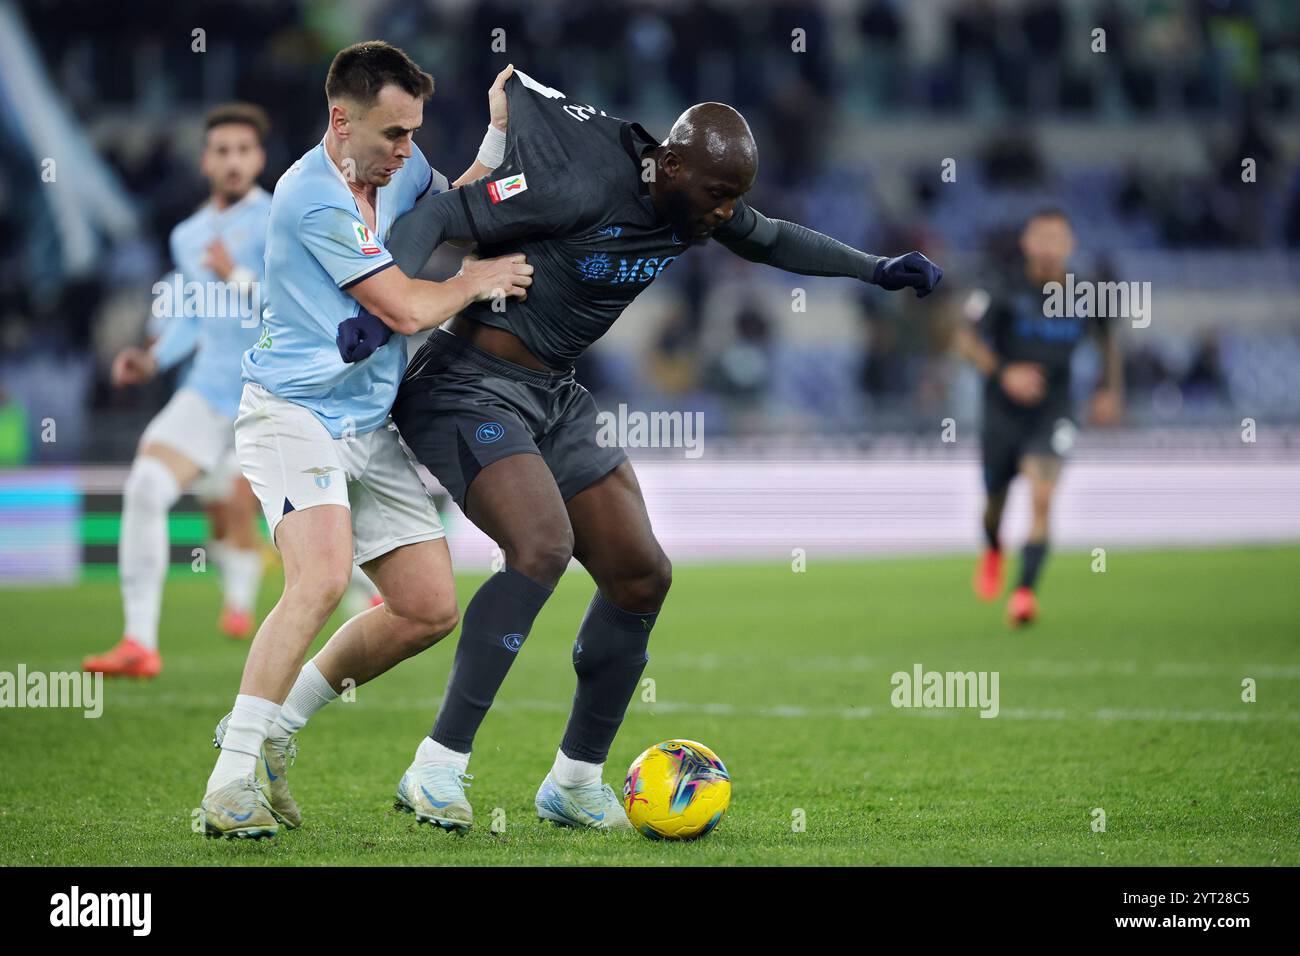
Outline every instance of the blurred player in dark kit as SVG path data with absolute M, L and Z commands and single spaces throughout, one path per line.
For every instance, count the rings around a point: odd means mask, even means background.
M 1032 527 L 1023 550 L 1019 581 L 1008 602 L 1008 618 L 1013 627 L 1029 623 L 1037 616 L 1035 587 L 1047 553 L 1051 502 L 1064 460 L 1076 440 L 1077 428 L 1070 398 L 1071 360 L 1076 347 L 1088 333 L 1098 336 L 1105 354 L 1104 375 L 1090 405 L 1093 424 L 1108 425 L 1118 420 L 1122 405 L 1122 363 L 1109 318 L 1080 314 L 1078 309 L 1055 310 L 1047 307 L 1051 282 L 1067 287 L 1067 264 L 1076 244 L 1073 229 L 1065 212 L 1051 208 L 1031 215 L 1018 235 L 1022 264 L 1001 286 L 973 293 L 966 308 L 971 325 L 958 330 L 957 348 L 985 377 L 981 441 L 984 483 L 987 495 L 983 524 L 987 546 L 975 573 L 974 586 L 978 597 L 991 602 L 1002 593 L 1004 566 L 999 530 L 1010 482 L 1020 473 L 1030 482 L 1033 514 Z

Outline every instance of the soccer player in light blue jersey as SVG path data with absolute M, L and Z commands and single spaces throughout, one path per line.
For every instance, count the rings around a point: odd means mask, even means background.
M 208 201 L 171 231 L 170 250 L 174 271 L 154 287 L 154 317 L 165 320 L 151 349 L 126 348 L 116 357 L 111 374 L 115 386 L 138 384 L 187 360 L 189 365 L 174 396 L 145 429 L 125 485 L 119 548 L 119 566 L 125 623 L 123 639 L 108 652 L 86 658 L 84 669 L 112 675 L 154 677 L 161 670 L 158 629 L 168 558 L 167 514 L 184 490 L 198 480 L 213 486 L 212 497 L 226 501 L 214 555 L 222 576 L 226 600 L 221 625 L 232 637 L 251 635 L 253 605 L 262 573 L 262 559 L 255 532 L 256 502 L 234 459 L 234 420 L 242 388 L 240 359 L 259 334 L 257 291 L 262 276 L 266 226 L 272 198 L 255 182 L 265 166 L 263 141 L 270 129 L 266 115 L 257 105 L 234 103 L 217 107 L 207 114 L 201 170 L 211 187 Z
M 458 275 L 441 283 L 407 278 L 383 245 L 393 221 L 430 191 L 450 188 L 412 142 L 434 83 L 400 49 L 375 40 L 340 50 L 325 81 L 329 115 L 324 139 L 291 167 L 276 185 L 268 224 L 262 334 L 244 359 L 245 386 L 235 429 L 240 466 L 256 492 L 284 563 L 285 591 L 253 640 L 234 708 L 218 727 L 219 754 L 202 803 L 208 835 L 254 838 L 271 835 L 302 820 L 285 781 L 291 735 L 348 684 L 358 685 L 443 638 L 458 622 L 450 559 L 438 515 L 388 419 L 406 363 L 406 335 L 436 326 L 476 300 L 523 298 L 532 272 L 519 253 L 483 260 L 467 256 Z M 303 664 L 304 654 L 343 596 L 354 560 L 376 584 L 385 602 L 350 619 L 312 660 Z M 493 123 L 481 154 L 455 185 L 486 176 L 504 150 L 506 69 L 488 93 Z M 363 361 L 347 363 L 339 325 L 360 315 L 362 335 L 393 336 Z M 266 792 L 257 777 L 265 767 Z

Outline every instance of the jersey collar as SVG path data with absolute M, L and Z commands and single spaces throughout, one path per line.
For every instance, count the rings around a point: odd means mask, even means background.
M 628 154 L 636 170 L 638 180 L 640 184 L 639 191 L 644 196 L 649 196 L 649 185 L 641 175 L 642 167 L 642 154 L 647 148 L 658 146 L 660 141 L 647 132 L 639 123 L 631 122 L 625 122 L 620 129 L 620 141 L 624 149 Z
M 320 145 L 324 161 L 327 166 L 343 186 L 353 201 L 359 215 L 364 220 L 356 197 L 341 170 L 329 154 L 326 142 L 329 130 L 322 138 Z M 384 186 L 376 188 L 376 196 L 374 209 L 376 222 L 376 232 L 380 231 L 380 199 L 383 192 L 392 182 L 391 178 L 389 183 Z

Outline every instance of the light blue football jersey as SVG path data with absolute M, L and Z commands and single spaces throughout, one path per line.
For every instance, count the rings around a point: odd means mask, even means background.
M 370 231 L 340 170 L 328 156 L 323 141 L 297 161 L 278 181 L 271 204 L 263 295 L 263 334 L 243 359 L 244 378 L 312 411 L 334 438 L 373 431 L 385 422 L 407 363 L 406 337 L 397 334 L 364 361 L 346 365 L 336 349 L 338 324 L 358 314 L 361 308 L 346 289 L 394 264 L 384 244 L 393 222 L 428 191 L 449 189 L 447 178 L 431 168 L 419 148 L 376 194 L 376 230 Z
M 220 237 L 236 267 L 251 272 L 259 287 L 262 283 L 266 234 L 272 196 L 256 185 L 242 199 L 220 211 L 209 201 L 172 230 L 169 245 L 175 271 L 161 278 L 155 297 L 154 317 L 162 320 L 153 351 L 162 370 L 192 358 L 177 386 L 195 389 L 218 411 L 235 419 L 242 389 L 242 361 L 244 352 L 257 341 L 260 333 L 256 287 L 248 289 L 241 295 L 203 264 L 208 244 Z

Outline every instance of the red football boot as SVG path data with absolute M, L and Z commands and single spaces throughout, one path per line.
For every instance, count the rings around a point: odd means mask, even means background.
M 131 637 L 124 637 L 117 645 L 103 654 L 90 656 L 83 660 L 83 669 L 88 672 L 104 674 L 108 676 L 123 676 L 149 678 L 156 677 L 160 672 L 162 667 L 160 653 L 155 650 L 149 650 Z
M 219 621 L 219 629 L 229 637 L 236 640 L 246 640 L 253 635 L 255 628 L 255 623 L 252 613 L 227 607 L 222 612 Z
M 1035 594 L 1029 587 L 1018 587 L 1012 594 L 1008 602 L 1007 610 L 1009 623 L 1013 627 L 1019 627 L 1033 622 L 1037 616 L 1037 608 Z
M 976 595 L 982 600 L 990 602 L 996 600 L 1000 596 L 1003 586 L 1003 556 L 1000 550 L 989 548 L 984 551 L 973 578 L 973 584 Z

